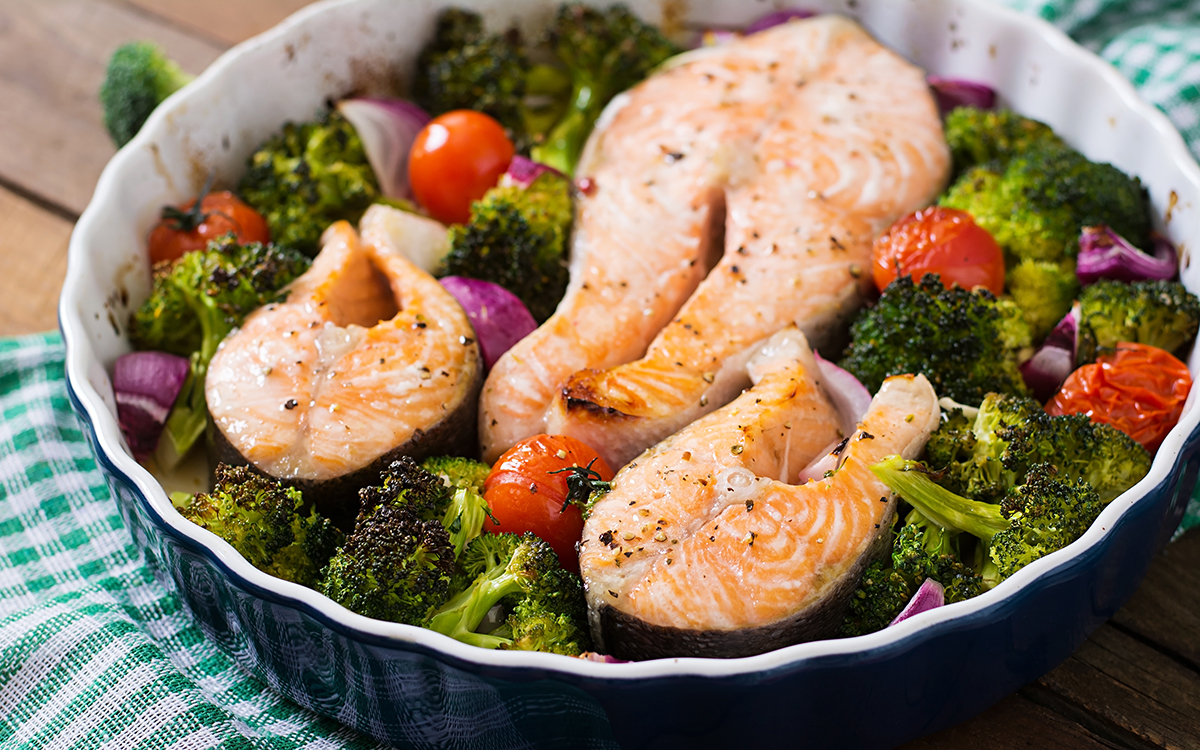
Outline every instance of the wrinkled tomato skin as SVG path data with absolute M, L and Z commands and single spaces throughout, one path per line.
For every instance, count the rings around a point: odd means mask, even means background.
M 496 462 L 484 485 L 484 496 L 498 525 L 489 519 L 484 525 L 485 531 L 493 533 L 522 533 L 529 531 L 543 539 L 553 547 L 563 568 L 575 573 L 579 573 L 578 556 L 575 546 L 581 537 L 583 528 L 582 511 L 574 504 L 562 509 L 568 491 L 567 472 L 554 474 L 548 473 L 574 466 L 586 467 L 594 460 L 592 467 L 604 481 L 612 480 L 613 471 L 589 446 L 571 437 L 544 434 L 529 438 L 515 445 Z
M 955 209 L 933 206 L 903 217 L 874 242 L 872 259 L 873 273 L 877 288 L 881 291 L 899 275 L 911 275 L 917 281 L 927 273 L 937 273 L 946 287 L 956 283 L 967 290 L 982 285 L 998 296 L 1004 292 L 1005 268 L 1003 252 L 989 232 L 976 224 L 969 213 Z
M 408 171 L 410 184 L 417 201 L 437 220 L 447 224 L 463 224 L 469 220 L 471 203 L 479 199 L 496 184 L 507 169 L 515 152 L 513 144 L 500 124 L 488 115 L 470 110 L 455 110 L 434 118 L 418 134 L 409 153 Z
M 1057 394 L 1046 406 L 1046 411 L 1053 415 L 1084 413 L 1094 422 L 1108 423 L 1134 438 L 1152 453 L 1156 452 L 1166 435 L 1180 418 L 1192 381 L 1185 364 L 1164 350 L 1138 343 L 1120 342 L 1114 351 L 1102 354 L 1095 363 L 1080 367 L 1068 377 Z
M 265 220 L 260 214 L 228 190 L 206 194 L 201 202 L 200 210 L 207 217 L 191 231 L 183 231 L 175 227 L 175 221 L 162 219 L 151 231 L 148 242 L 151 262 L 174 261 L 186 253 L 207 247 L 208 242 L 233 232 L 241 243 L 257 242 L 264 243 L 270 242 L 270 233 Z M 186 213 L 196 205 L 194 199 L 178 207 Z

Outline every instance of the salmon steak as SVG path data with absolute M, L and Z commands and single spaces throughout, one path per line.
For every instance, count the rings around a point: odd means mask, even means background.
M 750 361 L 749 374 L 754 386 L 724 407 L 704 417 L 643 453 L 615 475 L 611 490 L 597 501 L 585 524 L 579 558 L 596 650 L 626 659 L 673 657 L 740 657 L 835 634 L 865 567 L 888 550 L 897 499 L 870 471 L 870 466 L 893 453 L 916 458 L 941 417 L 933 388 L 923 376 L 896 376 L 886 381 L 841 451 L 841 466 L 825 478 L 794 485 L 800 470 L 838 435 L 838 416 L 823 392 L 815 362 L 801 334 L 794 327 L 775 335 Z
M 554 316 L 496 363 L 481 396 L 480 431 L 485 460 L 492 460 L 518 440 L 540 432 L 572 435 L 592 447 L 612 466 L 624 465 L 647 447 L 734 398 L 747 385 L 746 362 L 769 335 L 794 324 L 818 347 L 834 343 L 871 289 L 871 241 L 899 217 L 931 202 L 947 180 L 950 162 L 937 109 L 922 71 L 876 42 L 854 22 L 836 15 L 782 25 L 720 47 L 693 52 L 614 100 L 599 121 L 576 171 L 591 184 L 578 201 L 571 250 L 571 283 Z
M 389 234 L 367 228 L 362 241 L 348 222 L 336 222 L 324 233 L 321 251 L 310 269 L 290 285 L 286 302 L 266 305 L 247 317 L 242 327 L 224 340 L 211 362 L 205 384 L 207 404 L 212 417 L 210 448 L 219 462 L 251 465 L 298 488 L 338 525 L 351 524 L 358 511 L 357 489 L 377 481 L 380 470 L 403 454 L 419 459 L 431 455 L 475 453 L 475 406 L 482 380 L 481 359 L 470 322 L 454 298 L 433 278 L 389 244 Z

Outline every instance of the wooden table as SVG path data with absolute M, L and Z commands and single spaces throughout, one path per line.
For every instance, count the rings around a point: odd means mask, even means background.
M 306 3 L 302 0 L 0 0 L 0 259 L 0 299 L 10 300 L 0 311 L 0 336 L 55 329 L 55 306 L 65 271 L 68 236 L 114 149 L 102 125 L 96 94 L 109 53 L 122 42 L 139 39 L 154 39 L 189 72 L 198 73 L 226 48 L 267 28 Z M 1200 748 L 1200 530 L 1173 544 L 1156 560 L 1146 580 L 1129 603 L 1061 666 L 971 721 L 907 745 L 910 749 L 957 748 Z

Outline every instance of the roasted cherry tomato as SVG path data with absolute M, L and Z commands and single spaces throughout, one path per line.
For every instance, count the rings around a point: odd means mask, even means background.
M 1093 422 L 1108 423 L 1128 434 L 1153 453 L 1157 450 L 1165 436 L 1178 421 L 1192 383 L 1191 377 L 1186 365 L 1164 350 L 1138 343 L 1119 342 L 1114 351 L 1101 354 L 1095 363 L 1081 367 L 1068 376 L 1057 395 L 1046 406 L 1046 411 L 1053 415 L 1077 413 L 1087 414 Z
M 417 200 L 436 219 L 444 223 L 464 223 L 469 220 L 471 202 L 480 199 L 504 174 L 514 154 L 514 146 L 501 125 L 488 115 L 470 110 L 455 110 L 434 118 L 419 133 L 410 151 L 408 168 L 410 185 Z
M 926 273 L 939 274 L 944 285 L 949 286 L 955 283 L 968 290 L 981 285 L 997 295 L 1003 294 L 1005 271 L 1003 252 L 990 233 L 976 224 L 969 212 L 938 206 L 933 206 L 900 218 L 873 245 L 873 275 L 880 292 L 899 275 L 912 275 L 916 281 Z
M 575 503 L 564 508 L 568 493 L 568 475 L 588 467 L 604 482 L 613 478 L 612 469 L 590 448 L 572 437 L 542 434 L 532 437 L 518 443 L 500 457 L 485 482 L 485 498 L 498 525 L 489 520 L 484 525 L 485 530 L 495 533 L 516 533 L 531 532 L 544 540 L 554 548 L 564 569 L 579 573 L 578 558 L 575 546 L 582 536 L 583 523 L 581 510 Z
M 254 242 L 268 243 L 270 239 L 269 229 L 263 217 L 228 190 L 209 194 L 205 190 L 198 201 L 192 200 L 178 207 L 164 206 L 160 221 L 150 233 L 148 243 L 152 263 L 175 260 L 187 252 L 206 247 L 209 241 L 233 232 L 241 243 Z

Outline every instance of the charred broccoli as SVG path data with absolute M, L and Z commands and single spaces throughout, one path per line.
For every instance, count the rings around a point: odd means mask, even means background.
M 1006 162 L 1014 156 L 1043 145 L 1061 145 L 1062 141 L 1049 126 L 1006 109 L 987 110 L 970 107 L 959 107 L 947 114 L 944 124 L 945 137 L 952 155 L 954 171 L 956 175 L 975 165 L 991 162 Z
M 602 110 L 615 95 L 637 84 L 662 62 L 681 51 L 655 27 L 642 21 L 623 5 L 614 5 L 603 11 L 578 3 L 568 3 L 560 6 L 549 32 L 550 46 L 567 69 L 571 80 L 571 90 L 566 112 L 548 133 L 543 144 L 535 147 L 531 153 L 534 160 L 551 166 L 567 174 L 573 173 L 586 140 Z
M 128 335 L 135 348 L 164 351 L 191 358 L 191 369 L 167 421 L 156 455 L 160 464 L 169 469 L 176 465 L 204 431 L 208 410 L 204 398 L 204 381 L 208 365 L 220 341 L 252 311 L 269 302 L 281 299 L 283 288 L 308 268 L 308 261 L 304 257 L 283 248 L 257 243 L 240 244 L 232 234 L 210 243 L 205 250 L 187 253 L 175 261 L 155 266 L 151 296 L 134 312 Z
M 1013 308 L 1000 303 L 985 289 L 968 291 L 956 286 L 945 289 L 938 276 L 930 274 L 917 283 L 908 276 L 899 277 L 886 288 L 875 307 L 864 310 L 851 327 L 851 342 L 840 365 L 858 377 L 873 393 L 887 377 L 898 374 L 925 373 L 939 394 L 966 403 L 978 403 L 989 392 L 1024 394 L 1026 389 L 1017 368 L 1017 354 L 1030 344 L 1028 332 Z
M 301 494 L 297 489 L 284 487 L 278 480 L 266 477 L 245 466 L 234 467 L 218 463 L 213 491 L 192 496 L 185 493 L 173 493 L 171 498 L 174 505 L 185 518 L 207 529 L 226 541 L 255 567 L 271 575 L 311 587 L 317 584 L 321 571 L 342 541 L 342 533 L 314 509 L 306 516 L 301 511 L 303 504 Z
M 929 469 L 922 463 L 892 456 L 872 467 L 872 471 L 889 487 L 934 524 L 948 532 L 970 534 L 981 541 L 986 557 L 995 568 L 995 576 L 981 575 L 979 581 L 986 586 L 1005 579 L 1030 562 L 1066 546 L 1081 536 L 1100 513 L 1104 503 L 1093 487 L 1084 478 L 1073 481 L 1063 478 L 1052 464 L 1040 463 L 1031 466 L 1020 484 L 1009 488 L 1000 504 L 979 502 L 958 495 L 938 485 Z
M 926 452 L 927 462 L 939 474 L 938 482 L 954 492 L 979 500 L 997 502 L 1013 487 L 1024 482 L 1030 467 L 1040 463 L 1052 463 L 1068 480 L 1086 479 L 1106 502 L 1128 489 L 1149 471 L 1151 455 L 1130 437 L 1107 424 L 1092 423 L 1084 414 L 1051 416 L 1032 398 L 990 394 L 984 400 L 969 430 L 964 428 L 965 418 L 952 417 L 932 435 Z
M 264 217 L 276 244 L 296 250 L 310 257 L 317 255 L 320 236 L 331 223 L 342 219 L 356 224 L 368 207 L 381 197 L 379 185 L 365 154 L 361 140 L 352 126 L 335 110 L 324 112 L 318 120 L 302 124 L 286 123 L 280 133 L 267 140 L 249 157 L 247 170 L 239 184 L 238 191 L 242 198 Z
M 1179 283 L 1170 281 L 1139 281 L 1130 283 L 1102 280 L 1084 288 L 1080 298 L 1077 356 L 1079 365 L 1094 361 L 1100 349 L 1115 347 L 1118 342 L 1125 341 L 1146 344 L 1174 353 L 1194 339 L 1200 326 L 1200 300 Z
M 146 40 L 124 44 L 115 50 L 108 62 L 104 79 L 99 90 L 99 97 L 103 110 L 104 124 L 117 147 L 123 146 L 134 137 L 156 107 L 169 96 L 192 80 L 192 76 L 186 73 L 156 45 Z
M 401 457 L 382 472 L 380 484 L 360 490 L 360 500 L 363 510 L 382 504 L 392 504 L 407 508 L 422 521 L 438 521 L 447 529 L 455 559 L 470 541 L 480 534 L 489 511 L 481 492 L 469 485 L 459 486 L 447 485 L 440 473 L 435 473 L 429 469 L 450 469 L 463 479 L 470 479 L 478 469 L 473 461 L 448 457 L 427 460 L 426 467 L 419 466 L 410 457 Z
M 1138 179 L 1129 177 L 1112 165 L 1095 163 L 1066 146 L 1043 141 L 1015 154 L 1006 162 L 993 161 L 969 168 L 949 189 L 939 203 L 970 212 L 978 224 L 990 232 L 1009 257 L 1006 288 L 1022 308 L 1036 340 L 1042 338 L 1069 310 L 1079 285 L 1074 277 L 1080 230 L 1086 226 L 1106 224 L 1138 246 L 1149 247 L 1149 225 L 1146 194 Z
M 440 521 L 423 519 L 415 511 L 415 506 L 400 502 L 382 502 L 373 506 L 365 506 L 357 518 L 354 531 L 329 562 L 319 589 L 326 596 L 353 611 L 368 617 L 420 626 L 426 623 L 430 614 L 451 597 L 455 578 L 455 552 L 446 528 Z
M 591 648 L 580 578 L 560 568 L 557 556 L 548 544 L 534 535 L 527 533 L 523 535 L 509 534 L 483 535 L 473 540 L 463 554 L 462 564 L 467 574 L 475 576 L 474 581 L 433 614 L 428 623 L 430 629 L 479 647 L 543 651 L 575 656 Z M 508 614 L 504 623 L 489 633 L 476 632 L 488 611 L 503 603 Z
M 932 579 L 943 585 L 945 598 L 948 603 L 965 600 L 980 593 L 983 585 L 979 575 L 963 562 L 963 554 L 959 546 L 960 536 L 932 522 L 918 510 L 913 510 L 907 515 L 904 525 L 897 534 L 894 541 L 892 560 L 894 570 L 908 579 L 914 592 L 925 579 Z
M 506 182 L 488 191 L 483 198 L 472 205 L 470 222 L 453 226 L 450 231 L 451 248 L 438 271 L 439 276 L 455 275 L 487 280 L 501 285 L 519 297 L 540 324 L 550 317 L 565 291 L 569 276 L 565 260 L 566 243 L 572 218 L 570 182 L 561 175 L 547 171 L 526 187 Z
M 529 146 L 539 141 L 546 131 L 563 114 L 571 82 L 564 72 L 545 64 L 531 63 L 516 28 L 499 35 L 486 33 L 480 14 L 457 8 L 448 8 L 439 15 L 434 36 L 418 56 L 413 85 L 414 100 L 433 115 L 457 109 L 473 109 L 490 115 L 504 126 L 520 152 L 527 152 Z

